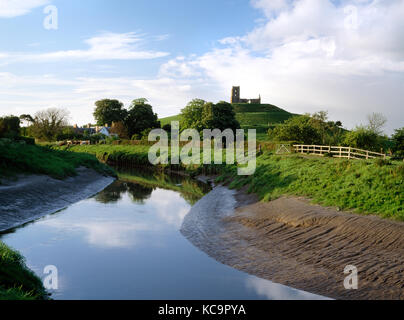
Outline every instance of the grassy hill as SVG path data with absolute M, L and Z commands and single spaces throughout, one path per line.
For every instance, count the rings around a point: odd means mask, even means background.
M 171 124 L 172 121 L 180 121 L 180 115 L 175 115 L 177 116 L 172 116 L 164 118 L 159 119 L 160 123 L 161 121 L 161 126 L 163 126 L 167 124 Z
M 283 122 L 291 117 L 295 115 L 295 114 L 290 113 L 285 110 L 273 105 L 269 104 L 233 104 L 236 113 L 236 117 L 240 124 L 243 129 L 247 129 L 249 128 L 257 130 L 257 134 L 263 139 L 269 127 L 276 125 Z M 162 126 L 171 123 L 171 121 L 180 121 L 180 115 L 175 115 L 177 116 L 173 116 L 160 119 Z

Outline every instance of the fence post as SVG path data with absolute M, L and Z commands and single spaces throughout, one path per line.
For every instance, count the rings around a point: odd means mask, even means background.
M 348 160 L 350 160 L 351 156 L 351 147 L 349 147 L 348 156 Z
M 367 151 L 366 154 L 366 158 L 368 161 L 369 157 L 369 151 Z

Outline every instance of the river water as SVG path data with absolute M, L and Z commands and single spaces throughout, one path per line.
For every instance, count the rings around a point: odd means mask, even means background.
M 0 239 L 26 257 L 27 265 L 44 280 L 44 267 L 51 265 L 57 268 L 57 289 L 51 291 L 53 299 L 253 299 L 316 299 L 320 297 L 249 275 L 218 262 L 194 246 L 181 234 L 180 229 L 184 219 L 193 204 L 205 193 L 209 191 L 206 185 L 186 178 L 130 171 L 123 174 L 122 180 L 116 181 L 96 196 L 72 205 L 66 209 L 45 217 L 1 235 Z

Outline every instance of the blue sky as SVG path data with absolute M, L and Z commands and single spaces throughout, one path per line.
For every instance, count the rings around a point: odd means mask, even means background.
M 264 102 L 276 104 L 292 112 L 301 113 L 329 110 L 331 119 L 341 120 L 348 129 L 366 121 L 366 115 L 372 112 L 383 112 L 389 120 L 386 133 L 404 125 L 403 108 L 404 94 L 404 42 L 402 37 L 404 8 L 404 0 L 339 0 L 223 0 L 219 1 L 175 0 L 85 0 L 0 0 L 0 71 L 0 115 L 30 113 L 49 107 L 63 107 L 70 111 L 72 123 L 84 124 L 92 121 L 94 101 L 104 98 L 116 98 L 128 105 L 133 98 L 147 97 L 161 117 L 178 113 L 190 99 L 197 97 L 212 101 L 229 100 L 231 85 L 240 85 L 244 97 L 263 95 Z M 50 4 L 58 9 L 58 30 L 46 30 L 42 24 L 47 15 L 43 11 Z

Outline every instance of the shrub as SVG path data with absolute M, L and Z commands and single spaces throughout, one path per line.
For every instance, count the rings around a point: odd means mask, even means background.
M 351 147 L 369 150 L 375 151 L 379 152 L 381 147 L 380 141 L 380 136 L 374 132 L 364 127 L 358 127 L 354 130 L 346 133 L 345 138 L 343 144 Z
M 8 117 L 4 117 L 0 118 L 0 137 L 11 138 L 13 138 L 19 135 L 20 131 L 20 120 L 18 117 L 12 116 L 6 116 Z
M 374 162 L 376 166 L 380 167 L 390 165 L 392 164 L 390 160 L 384 159 L 376 159 Z
M 393 148 L 393 152 L 399 156 L 404 156 L 404 126 L 403 128 L 397 129 L 396 128 L 395 132 L 392 137 L 392 141 L 394 145 Z
M 31 145 L 35 145 L 35 139 L 30 137 L 25 137 L 21 136 L 17 138 L 17 140 L 22 141 L 24 141 L 26 144 Z

